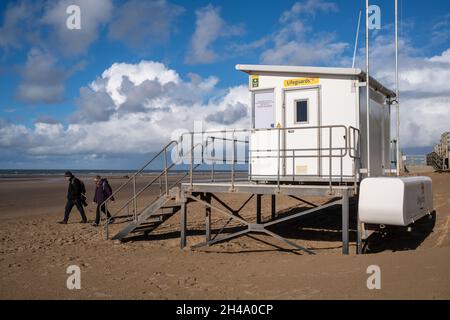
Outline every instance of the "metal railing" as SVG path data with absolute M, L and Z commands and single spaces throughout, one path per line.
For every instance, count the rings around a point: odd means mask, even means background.
M 205 165 L 210 167 L 210 182 L 216 182 L 216 164 L 221 163 L 229 167 L 230 177 L 225 180 L 231 184 L 231 188 L 235 189 L 235 183 L 240 180 L 236 176 L 236 164 L 249 164 L 250 159 L 266 158 L 277 158 L 276 181 L 278 188 L 282 181 L 282 165 L 292 160 L 292 173 L 287 175 L 285 166 L 283 170 L 283 177 L 291 176 L 293 181 L 300 174 L 295 174 L 295 167 L 296 159 L 314 158 L 318 159 L 318 166 L 322 167 L 323 159 L 328 159 L 328 175 L 323 174 L 319 169 L 317 176 L 322 178 L 327 177 L 331 192 L 335 176 L 333 165 L 333 159 L 339 159 L 339 168 L 338 181 L 343 182 L 343 159 L 348 156 L 353 160 L 353 168 L 352 175 L 356 189 L 356 173 L 357 167 L 356 162 L 360 160 L 359 149 L 359 130 L 353 127 L 346 127 L 342 125 L 331 125 L 326 126 L 297 127 L 289 128 L 250 129 L 223 130 L 200 132 L 188 132 L 181 135 L 179 140 L 172 140 L 167 144 L 143 166 L 105 200 L 100 206 L 105 206 L 105 212 L 108 212 L 108 206 L 112 200 L 128 186 L 132 186 L 132 196 L 121 205 L 118 209 L 111 213 L 111 218 L 106 218 L 106 233 L 109 238 L 108 227 L 112 219 L 122 217 L 137 219 L 139 215 L 137 201 L 142 194 L 155 184 L 159 184 L 159 196 L 168 195 L 171 189 L 187 179 L 193 187 L 195 170 Z M 286 132 L 305 131 L 307 130 L 317 131 L 317 146 L 310 148 L 285 147 L 286 141 Z M 275 133 L 276 146 L 262 149 L 248 147 L 250 135 L 259 132 Z M 155 175 L 141 189 L 137 190 L 136 178 L 141 176 L 148 167 L 160 158 L 164 165 L 163 169 Z M 184 162 L 188 167 L 174 183 L 169 183 L 169 171 Z M 341 130 L 343 140 L 341 145 L 336 146 L 333 138 L 337 130 Z M 221 140 L 224 156 L 217 156 L 217 142 Z M 243 144 L 245 157 L 239 158 L 238 154 L 238 144 Z M 169 151 L 172 155 L 175 147 L 177 159 L 169 161 Z M 196 149 L 200 149 L 200 157 L 195 157 Z M 252 179 L 251 164 L 248 171 L 250 180 Z M 199 142 L 195 143 L 196 136 L 202 134 Z M 244 139 L 237 137 L 238 133 L 244 135 Z M 126 214 L 122 216 L 118 215 L 126 209 Z M 184 153 L 186 141 L 189 146 Z M 327 141 L 328 145 L 322 146 L 323 142 Z M 130 205 L 133 209 L 130 214 Z M 328 138 L 324 133 L 328 132 Z

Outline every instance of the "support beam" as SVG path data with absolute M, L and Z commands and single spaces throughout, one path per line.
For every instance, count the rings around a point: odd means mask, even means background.
M 274 194 L 272 195 L 271 196 L 271 218 L 273 219 L 277 218 L 276 205 L 276 195 Z
M 319 207 L 313 203 L 310 202 L 296 196 L 291 195 L 288 197 L 290 197 L 304 203 L 309 205 L 313 207 Z
M 348 193 L 349 192 L 345 191 L 342 196 L 342 247 L 342 253 L 346 255 L 349 254 L 349 198 Z
M 205 223 L 206 227 L 205 230 L 206 242 L 208 243 L 211 239 L 211 207 L 209 206 L 205 206 Z M 211 204 L 211 194 L 209 193 L 205 193 L 204 198 L 205 202 L 209 204 Z
M 261 194 L 257 194 L 256 203 L 256 223 L 259 224 L 262 222 L 261 216 L 262 214 L 262 203 L 261 205 L 262 200 L 262 196 Z
M 362 252 L 362 234 L 364 226 L 363 225 L 359 218 L 359 213 L 358 211 L 357 224 L 357 235 L 356 250 L 356 254 L 361 254 Z
M 185 201 L 183 201 L 181 205 L 180 229 L 181 231 L 180 238 L 180 247 L 182 250 L 185 246 L 186 248 L 186 240 L 187 220 L 187 202 Z

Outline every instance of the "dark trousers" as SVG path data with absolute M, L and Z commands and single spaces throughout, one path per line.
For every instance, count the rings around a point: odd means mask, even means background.
M 97 205 L 96 214 L 95 223 L 98 224 L 100 223 L 101 212 L 106 213 L 108 219 L 111 218 L 111 215 L 109 211 L 105 209 L 105 204 L 102 205 L 98 204 Z
M 64 221 L 66 222 L 69 220 L 69 216 L 72 209 L 75 205 L 81 215 L 82 221 L 87 221 L 87 220 L 84 209 L 82 204 L 82 200 L 81 199 L 71 200 L 73 199 L 68 199 L 66 204 L 64 217 Z

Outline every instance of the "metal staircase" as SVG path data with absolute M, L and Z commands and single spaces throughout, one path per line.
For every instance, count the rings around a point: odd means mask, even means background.
M 436 171 L 449 171 L 450 147 L 450 132 L 446 132 L 441 135 L 440 142 L 436 145 L 435 145 L 434 149 L 431 153 L 427 154 L 427 165 L 433 166 Z
M 105 220 L 106 236 L 109 240 L 110 224 L 119 224 L 124 222 L 128 224 L 110 239 L 116 240 L 123 240 L 131 234 L 142 233 L 146 235 L 154 230 L 179 211 L 181 207 L 177 201 L 179 194 L 179 184 L 194 172 L 193 171 L 201 164 L 194 165 L 192 161 L 189 171 L 184 173 L 177 181 L 169 184 L 169 171 L 178 164 L 174 162 L 169 163 L 168 154 L 176 149 L 178 156 L 182 156 L 182 149 L 179 148 L 179 142 L 174 140 L 170 142 L 138 171 L 134 174 L 111 195 L 102 203 L 108 211 L 112 206 L 112 202 L 122 192 L 128 187 L 132 187 L 134 194 L 117 209 L 112 212 L 111 218 Z M 164 169 L 151 178 L 153 178 L 138 191 L 136 180 L 140 178 L 146 179 L 145 170 L 162 158 L 164 165 Z M 147 205 L 142 209 L 138 208 L 138 199 L 143 196 L 144 192 L 151 189 L 159 188 L 159 194 Z M 204 146 L 201 143 L 193 145 L 189 151 L 189 155 L 193 157 L 193 150 L 198 147 L 202 148 L 202 154 Z
M 226 138 L 207 137 L 206 139 L 199 143 L 194 144 L 194 133 L 190 133 L 190 149 L 185 153 L 182 146 L 183 142 L 183 135 L 179 141 L 174 140 L 170 142 L 138 171 L 134 174 L 100 205 L 105 205 L 105 209 L 111 211 L 112 203 L 119 193 L 125 191 L 127 186 L 133 188 L 133 196 L 120 205 L 120 207 L 112 213 L 111 218 L 105 220 L 106 238 L 110 239 L 109 233 L 111 224 L 119 224 L 124 222 L 128 224 L 111 238 L 112 240 L 123 240 L 130 235 L 138 233 L 142 233 L 146 235 L 153 231 L 175 214 L 180 211 L 181 206 L 179 200 L 181 183 L 189 181 L 192 185 L 195 170 L 204 164 L 206 148 L 212 144 L 213 149 L 212 154 L 215 155 L 214 146 L 214 141 L 219 140 L 227 141 Z M 162 159 L 165 168 L 152 177 L 153 178 L 138 191 L 136 181 L 139 177 L 143 179 L 147 178 L 145 170 Z M 153 198 L 148 205 L 141 209 L 137 205 L 139 198 L 142 198 L 144 192 L 151 189 L 159 189 L 159 195 Z M 176 171 L 177 181 L 170 183 L 169 171 L 181 163 L 183 159 L 187 159 L 189 163 L 189 169 L 184 171 Z M 197 148 L 201 153 L 200 163 L 196 164 L 194 160 L 194 152 Z M 178 161 L 174 161 L 170 162 L 168 155 L 174 152 L 178 157 Z M 215 180 L 214 171 L 214 163 L 211 167 L 211 181 Z M 234 148 L 237 142 L 243 142 L 233 138 Z M 232 180 L 234 181 L 234 170 L 232 170 Z
M 175 199 L 170 195 L 164 194 L 158 198 L 147 207 L 138 215 L 136 220 L 134 220 L 112 237 L 112 240 L 122 240 L 129 235 L 133 233 L 140 232 L 147 234 L 151 232 L 180 210 L 181 206 L 177 204 L 166 206 L 167 202 Z M 169 191 L 171 192 L 175 192 L 179 189 L 175 187 Z M 164 210 L 169 208 L 169 212 L 159 212 Z
M 438 170 L 443 170 L 444 165 L 443 164 L 443 160 L 437 153 L 433 151 L 427 155 L 427 165 L 432 166 L 435 170 L 440 171 Z

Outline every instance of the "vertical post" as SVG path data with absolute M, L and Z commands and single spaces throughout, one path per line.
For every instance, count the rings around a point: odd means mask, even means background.
M 292 163 L 292 181 L 295 181 L 295 151 L 293 148 L 292 153 L 292 160 L 293 158 Z
M 329 130 L 329 192 L 332 193 L 332 153 L 333 155 L 332 146 L 332 127 L 330 127 Z
M 167 167 L 168 162 L 167 157 L 167 149 L 164 149 L 164 156 L 165 166 L 164 170 L 165 180 L 165 190 L 166 196 L 168 193 L 168 174 L 167 169 L 168 165 Z
M 256 201 L 256 223 L 259 224 L 262 222 L 261 215 L 262 210 L 261 206 L 262 194 L 257 194 Z
M 137 219 L 137 209 L 136 192 L 136 176 L 134 176 L 133 179 L 133 198 L 134 214 L 134 221 L 138 220 Z
M 362 252 L 362 232 L 363 232 L 362 228 L 362 224 L 359 218 L 359 212 L 358 210 L 357 217 L 357 241 L 356 250 L 356 254 L 361 254 Z
M 280 156 L 281 132 L 281 128 L 278 128 L 278 148 L 277 165 L 277 187 L 279 191 L 280 189 L 280 163 L 281 159 Z
M 186 245 L 186 239 L 187 219 L 187 206 L 186 199 L 183 199 L 183 201 L 181 205 L 181 209 L 180 226 L 180 248 L 183 249 Z
M 396 99 L 397 103 L 396 114 L 396 141 L 397 139 L 396 148 L 396 172 L 398 176 L 400 173 L 400 158 L 399 135 L 400 120 L 399 101 L 399 89 L 398 66 L 398 0 L 395 0 L 395 61 L 395 73 L 396 73 L 395 77 Z
M 205 221 L 206 229 L 205 227 L 206 244 L 209 245 L 209 241 L 211 240 L 211 207 L 209 206 L 205 206 Z M 211 193 L 205 193 L 204 197 L 204 201 L 209 204 L 211 204 Z
M 370 110 L 369 106 L 370 102 L 370 81 L 369 70 L 370 72 L 369 63 L 369 21 L 368 23 L 369 17 L 369 0 L 366 0 L 366 122 L 367 120 L 366 127 L 367 149 L 367 174 L 369 178 L 371 176 L 370 157 Z
M 190 159 L 190 183 L 191 189 L 193 186 L 193 171 L 194 147 L 194 134 L 192 131 L 191 136 L 191 142 Z
M 342 253 L 346 255 L 349 253 L 349 198 L 348 191 L 349 190 L 345 189 L 342 192 Z
M 276 196 L 277 195 L 273 194 L 271 196 L 271 218 L 274 219 L 277 217 L 276 208 Z
M 232 148 L 232 162 L 233 160 L 232 166 L 232 170 L 231 175 L 232 173 L 231 182 L 231 187 L 233 191 L 234 189 L 235 178 L 235 174 L 236 152 L 236 143 L 235 136 L 235 132 L 233 129 L 232 135 L 232 139 L 233 143 Z
M 214 182 L 215 168 L 215 160 L 216 162 L 215 153 L 215 137 L 212 137 L 212 150 L 211 155 L 212 159 L 211 176 L 211 182 Z

